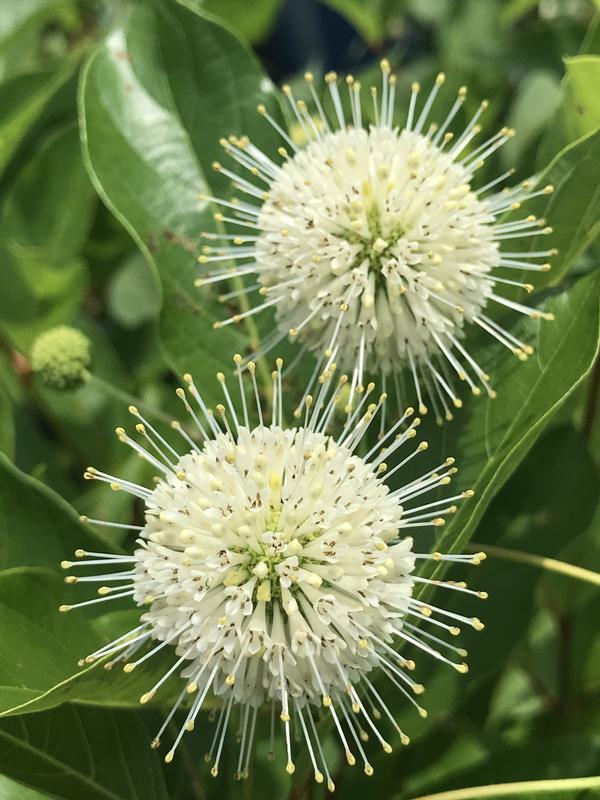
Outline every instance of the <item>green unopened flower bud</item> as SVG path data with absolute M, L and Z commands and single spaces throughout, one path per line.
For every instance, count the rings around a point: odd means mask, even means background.
M 77 329 L 67 326 L 58 326 L 44 332 L 34 342 L 31 353 L 31 363 L 33 371 L 38 374 L 45 385 L 53 389 L 61 391 L 71 391 L 82 385 L 89 378 L 88 368 L 91 360 L 90 351 L 90 341 L 87 336 Z

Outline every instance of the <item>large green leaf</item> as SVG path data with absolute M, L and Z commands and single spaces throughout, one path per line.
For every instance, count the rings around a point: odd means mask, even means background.
M 66 589 L 56 575 L 23 570 L 21 565 L 58 567 L 60 561 L 71 556 L 77 546 L 95 550 L 102 549 L 102 543 L 81 523 L 72 508 L 47 487 L 22 473 L 0 454 L 0 566 L 7 571 L 0 573 L 0 625 L 3 644 L 0 666 L 0 714 L 25 705 L 32 708 L 56 704 L 69 695 L 65 685 L 81 672 L 76 661 L 96 648 L 98 640 L 82 616 L 65 617 L 58 612 L 58 604 L 65 601 Z
M 555 558 L 565 546 L 589 527 L 600 490 L 600 481 L 593 462 L 586 452 L 584 439 L 571 428 L 561 427 L 550 431 L 537 443 L 494 500 L 484 518 L 477 536 L 478 543 L 488 544 L 496 543 L 508 548 Z M 489 593 L 490 600 L 478 611 L 485 618 L 486 630 L 469 645 L 469 662 L 472 673 L 481 678 L 488 670 L 497 671 L 503 667 L 503 654 L 518 644 L 530 623 L 535 589 L 544 573 L 538 568 L 507 561 L 498 561 L 492 556 L 479 568 L 476 583 Z M 511 614 L 507 616 L 505 606 L 499 599 L 509 583 L 511 587 Z M 551 574 L 553 584 L 563 583 L 569 585 L 569 580 Z M 462 611 L 469 604 L 460 601 Z
M 142 719 L 134 713 L 92 709 L 70 706 L 48 712 L 0 721 L 0 771 L 27 786 L 38 789 L 65 800 L 169 800 L 158 755 L 148 747 L 149 733 Z M 24 794 L 22 800 L 37 800 L 37 796 Z
M 522 240 L 516 239 L 511 242 L 511 251 L 528 251 L 545 250 L 549 247 L 558 248 L 558 254 L 551 259 L 551 270 L 546 273 L 523 273 L 523 280 L 534 282 L 536 287 L 558 284 L 576 262 L 578 258 L 600 233 L 600 131 L 596 130 L 568 145 L 556 156 L 541 174 L 538 181 L 540 188 L 551 183 L 555 189 L 551 194 L 538 197 L 527 203 L 514 214 L 522 218 L 524 210 L 546 220 L 547 224 L 554 229 L 551 235 L 532 236 Z
M 100 664 L 79 666 L 79 659 L 139 624 L 139 611 L 114 612 L 92 621 L 79 610 L 64 614 L 58 611 L 59 604 L 93 596 L 92 592 L 78 593 L 64 586 L 60 578 L 48 570 L 15 568 L 0 573 L 0 634 L 3 644 L 0 660 L 0 716 L 11 716 L 42 711 L 73 700 L 96 705 L 119 707 L 138 707 L 139 697 L 164 674 L 174 659 L 168 653 L 132 673 L 124 673 L 121 669 L 104 670 Z M 179 679 L 175 678 L 157 698 L 157 702 L 168 702 L 179 689 Z
M 20 566 L 37 566 L 57 568 L 61 560 L 71 557 L 74 550 L 80 547 L 91 550 L 103 548 L 102 541 L 93 535 L 90 529 L 82 524 L 72 507 L 45 485 L 18 470 L 4 455 L 0 454 L 0 568 Z
M 600 314 L 600 273 L 595 273 L 580 280 L 569 289 L 548 300 L 545 308 L 555 314 L 555 321 L 537 326 L 529 323 L 529 340 L 537 336 L 536 354 L 524 364 L 517 362 L 509 354 L 498 352 L 495 367 L 491 369 L 499 397 L 494 400 L 487 398 L 469 402 L 458 425 L 444 427 L 443 451 L 456 457 L 461 469 L 460 482 L 464 488 L 471 486 L 475 491 L 474 498 L 462 503 L 458 512 L 444 531 L 436 546 L 440 550 L 460 551 L 468 541 L 488 504 L 526 453 L 557 410 L 587 374 L 598 351 Z
M 66 615 L 59 613 L 58 605 L 93 598 L 93 589 L 86 590 L 64 585 L 57 569 L 60 561 L 69 558 L 75 549 L 106 550 L 106 545 L 81 523 L 72 508 L 61 498 L 42 484 L 21 472 L 0 453 L 0 565 L 5 571 L 0 574 L 0 639 L 4 642 L 0 659 L 0 713 L 24 713 L 50 707 L 74 698 L 90 703 L 124 706 L 136 705 L 141 694 L 148 690 L 170 665 L 169 654 L 152 661 L 146 668 L 127 675 L 118 670 L 109 673 L 101 668 L 78 667 L 78 660 L 98 647 L 139 624 L 139 610 L 114 613 L 91 623 L 84 612 L 75 610 Z M 157 698 L 159 702 L 168 702 L 177 688 L 178 678 Z M 53 567 L 56 571 L 23 568 L 28 567 Z M 107 603 L 98 610 L 111 609 Z
M 565 73 L 561 88 L 562 100 L 552 121 L 548 126 L 538 151 L 536 161 L 538 169 L 543 168 L 564 148 L 578 139 L 597 130 L 600 123 L 599 103 L 596 88 L 599 66 L 598 46 L 600 26 L 600 13 L 598 13 L 590 25 L 588 34 L 582 44 L 578 55 L 564 59 Z
M 0 660 L 0 716 L 43 709 L 58 704 L 72 693 L 71 683 L 84 672 L 76 665 L 82 655 L 93 651 L 99 644 L 84 616 L 75 614 L 63 615 L 58 613 L 58 605 L 65 592 L 58 577 L 47 571 L 17 568 L 0 573 L 0 634 L 3 644 Z
M 153 7 L 138 5 L 89 60 L 81 82 L 80 99 L 83 143 L 90 175 L 103 200 L 126 227 L 162 281 L 164 301 L 161 319 L 162 341 L 171 365 L 180 372 L 189 371 L 201 377 L 222 368 L 224 359 L 246 346 L 248 339 L 243 328 L 214 331 L 211 324 L 225 314 L 213 295 L 194 289 L 195 263 L 202 242 L 199 232 L 213 226 L 212 209 L 199 199 L 199 193 L 213 190 L 207 186 L 219 177 L 209 169 L 214 158 L 221 157 L 218 138 L 232 132 L 246 134 L 268 149 L 276 146 L 268 126 L 256 112 L 256 105 L 272 86 L 248 51 L 226 30 L 178 3 Z
M 543 734 L 543 722 L 538 736 L 525 738 L 515 745 L 502 738 L 507 721 L 490 723 L 491 688 L 510 664 L 520 663 L 509 656 L 522 646 L 533 616 L 534 594 L 543 576 L 543 570 L 489 557 L 472 576 L 470 568 L 458 567 L 450 577 L 467 580 L 472 587 L 490 592 L 486 601 L 438 589 L 432 602 L 454 613 L 481 616 L 486 629 L 478 633 L 463 628 L 459 644 L 468 649 L 469 676 L 461 676 L 414 651 L 406 654 L 418 661 L 414 677 L 427 688 L 423 701 L 431 717 L 422 721 L 390 692 L 390 702 L 399 725 L 411 735 L 411 747 L 388 755 L 373 753 L 374 776 L 367 782 L 374 794 L 383 795 L 399 774 L 404 777 L 397 797 L 407 800 L 426 791 L 490 782 L 588 774 L 596 769 L 600 754 L 598 743 L 587 739 L 577 722 L 562 720 L 558 730 Z M 581 437 L 570 428 L 561 427 L 547 432 L 508 481 L 485 514 L 477 535 L 478 542 L 498 542 L 507 547 L 552 556 L 588 526 L 599 491 L 599 478 Z M 532 688 L 543 682 L 533 670 L 516 698 L 513 694 L 499 705 L 510 718 L 527 721 L 553 703 L 554 697 L 540 697 Z M 572 589 L 572 581 L 549 573 L 554 604 L 557 585 Z M 355 791 L 348 796 L 354 800 L 364 792 L 366 782 L 357 778 Z M 578 615 L 571 629 L 571 637 L 579 626 L 590 626 Z

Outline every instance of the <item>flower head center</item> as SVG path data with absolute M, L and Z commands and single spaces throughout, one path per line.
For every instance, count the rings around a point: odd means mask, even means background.
M 304 547 L 315 539 L 315 534 L 310 532 L 295 536 L 293 531 L 284 531 L 281 524 L 282 510 L 275 510 L 264 526 L 264 531 L 255 538 L 249 538 L 248 543 L 230 550 L 242 556 L 242 560 L 230 574 L 230 579 L 225 582 L 232 586 L 245 584 L 254 577 L 259 580 L 255 588 L 256 600 L 269 601 L 280 596 L 282 586 L 294 592 L 300 571 L 312 561 L 304 552 Z M 316 585 L 321 584 L 314 576 L 311 581 Z
M 360 247 L 355 260 L 355 266 L 358 267 L 367 258 L 370 268 L 380 272 L 384 263 L 393 256 L 393 249 L 406 233 L 404 227 L 398 222 L 393 225 L 386 225 L 383 218 L 384 216 L 382 207 L 378 201 L 365 195 L 365 202 L 356 201 L 348 207 L 347 213 L 352 225 L 363 228 L 363 218 L 365 231 L 356 233 L 351 230 L 346 237 L 349 242 Z

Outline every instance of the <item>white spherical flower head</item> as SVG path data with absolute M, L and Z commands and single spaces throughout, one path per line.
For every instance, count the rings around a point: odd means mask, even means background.
M 496 191 L 510 171 L 485 186 L 474 188 L 475 172 L 515 131 L 504 128 L 476 147 L 480 116 L 488 105 L 484 101 L 459 136 L 448 131 L 467 94 L 462 88 L 441 126 L 427 123 L 444 75 L 439 75 L 424 104 L 419 103 L 419 86 L 413 85 L 405 128 L 394 125 L 396 84 L 386 60 L 382 62 L 383 85 L 380 101 L 373 87 L 373 124 L 363 128 L 359 83 L 348 77 L 346 103 L 333 73 L 326 76 L 336 120 L 329 119 L 308 75 L 307 79 L 314 103 L 313 113 L 285 87 L 304 145 L 299 147 L 262 105 L 259 110 L 282 136 L 281 160 L 274 161 L 245 138 L 221 140 L 226 152 L 250 173 L 250 178 L 239 176 L 217 163 L 213 167 L 229 177 L 244 199 L 210 199 L 229 211 L 215 216 L 236 231 L 230 235 L 204 234 L 209 238 L 225 240 L 222 247 L 205 247 L 198 261 L 208 264 L 236 258 L 238 268 L 213 272 L 196 282 L 200 285 L 254 273 L 258 280 L 247 293 L 259 292 L 265 299 L 248 310 L 216 325 L 220 327 L 272 306 L 278 326 L 261 353 L 289 336 L 318 357 L 317 373 L 334 361 L 350 373 L 352 390 L 362 387 L 367 373 L 387 376 L 406 370 L 422 414 L 432 405 L 439 419 L 452 417 L 451 408 L 462 405 L 454 379 L 466 381 L 475 395 L 483 388 L 494 397 L 488 376 L 466 349 L 463 340 L 465 324 L 476 324 L 524 360 L 533 350 L 486 314 L 488 304 L 497 303 L 536 318 L 552 316 L 499 295 L 497 284 L 515 285 L 531 292 L 533 285 L 497 275 L 496 269 L 546 271 L 552 250 L 514 252 L 501 250 L 507 240 L 551 233 L 545 222 L 530 215 L 516 221 L 502 222 L 502 216 L 529 198 L 552 191 L 552 187 L 531 188 L 527 183 L 510 190 Z M 226 301 L 240 295 L 240 289 L 222 296 Z
M 149 520 L 143 535 L 150 540 L 136 567 L 134 599 L 141 603 L 146 596 L 163 597 L 145 616 L 162 639 L 165 624 L 170 631 L 186 627 L 186 639 L 194 643 L 193 664 L 184 674 L 194 677 L 198 656 L 207 659 L 215 647 L 226 646 L 226 656 L 215 660 L 224 693 L 230 684 L 235 701 L 257 705 L 279 696 L 279 655 L 283 655 L 290 695 L 319 704 L 339 681 L 338 666 L 347 671 L 370 671 L 374 665 L 372 656 L 358 647 L 354 638 L 360 624 L 384 638 L 391 620 L 404 616 L 413 583 L 409 576 L 415 566 L 409 538 L 395 544 L 403 511 L 370 465 L 323 433 L 278 427 L 249 429 L 241 426 L 235 446 L 225 433 L 205 445 L 201 453 L 185 454 L 176 466 L 187 475 L 184 482 L 174 475 L 159 484 L 147 502 Z M 351 573 L 355 596 L 338 591 L 335 583 Z M 262 652 L 268 668 L 261 676 L 252 666 L 252 657 Z M 378 603 L 383 592 L 399 606 L 392 612 Z M 168 596 L 173 585 L 178 586 L 177 603 L 169 603 Z M 345 622 L 348 613 L 356 619 L 353 631 Z M 206 548 L 206 530 L 211 532 L 210 546 Z M 208 624 L 212 634 L 202 636 Z M 190 625 L 190 610 L 197 612 Z
M 299 734 L 307 748 L 318 781 L 334 787 L 315 724 L 318 713 L 329 714 L 348 763 L 361 759 L 367 775 L 373 771 L 360 736 L 369 729 L 388 753 L 390 732 L 409 742 L 376 685 L 377 670 L 425 716 L 415 698 L 424 688 L 412 678 L 414 662 L 402 652 L 409 645 L 465 673 L 464 652 L 437 634 L 457 635 L 459 621 L 481 629 L 480 620 L 445 611 L 415 597 L 416 586 L 433 584 L 484 597 L 461 583 L 433 581 L 418 575 L 417 564 L 427 558 L 477 564 L 483 555 L 421 554 L 412 540 L 426 527 L 443 525 L 444 515 L 456 511 L 455 501 L 472 495 L 468 490 L 448 499 L 424 501 L 423 496 L 450 482 L 455 471 L 452 458 L 392 491 L 385 479 L 427 448 L 423 441 L 398 461 L 396 451 L 416 437 L 419 421 L 410 408 L 379 438 L 367 435 L 386 397 L 374 398 L 371 383 L 355 406 L 347 404 L 348 377 L 335 378 L 334 366 L 321 376 L 317 397 L 304 396 L 302 424 L 284 426 L 280 359 L 273 374 L 271 420 L 262 407 L 253 362 L 248 366 L 250 395 L 256 404 L 256 419 L 252 422 L 239 355 L 235 358 L 240 397 L 237 407 L 220 372 L 225 404 L 209 410 L 190 375 L 178 393 L 196 426 L 190 435 L 178 422 L 172 424 L 187 446 L 183 455 L 132 406 L 137 430 L 146 441 L 146 448 L 119 427 L 117 435 L 158 470 L 157 481 L 151 490 L 89 467 L 84 477 L 103 481 L 144 500 L 145 518 L 143 526 L 113 525 L 138 532 L 137 547 L 130 556 L 78 551 L 78 561 L 64 563 L 65 568 L 102 565 L 101 575 L 68 576 L 67 582 L 100 581 L 99 597 L 76 606 L 130 596 L 142 610 L 139 626 L 87 656 L 84 663 L 102 659 L 110 666 L 121 661 L 128 673 L 168 646 L 175 652 L 172 665 L 154 686 L 149 686 L 140 699 L 149 703 L 172 674 L 179 674 L 185 685 L 153 743 L 156 748 L 178 709 L 183 721 L 165 759 L 170 762 L 185 731 L 191 730 L 209 692 L 221 708 L 209 756 L 215 776 L 231 719 L 237 718 L 241 737 L 236 773 L 239 778 L 248 774 L 255 741 L 264 726 L 260 708 L 272 709 L 267 724 L 273 737 L 278 716 L 287 752 L 286 770 L 294 772 L 294 740 Z M 106 563 L 118 571 L 105 575 Z M 102 520 L 87 520 L 97 525 L 112 525 Z

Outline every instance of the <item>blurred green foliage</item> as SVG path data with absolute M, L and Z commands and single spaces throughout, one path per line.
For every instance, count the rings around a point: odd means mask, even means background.
M 256 343 L 270 322 L 213 332 L 212 322 L 222 315 L 216 294 L 193 289 L 200 231 L 215 224 L 197 194 L 223 188 L 211 167 L 221 135 L 246 133 L 269 151 L 276 143 L 254 110 L 265 95 L 274 115 L 280 114 L 276 91 L 250 45 L 265 47 L 276 36 L 284 4 L 275 0 L 161 0 L 22 0 L 0 4 L 0 402 L 0 796 L 4 800 L 168 800 L 199 800 L 217 797 L 317 798 L 324 795 L 307 770 L 297 769 L 293 781 L 259 744 L 253 776 L 239 785 L 226 767 L 217 781 L 208 779 L 200 757 L 206 748 L 206 726 L 190 735 L 169 768 L 147 746 L 162 710 L 134 708 L 153 672 L 118 677 L 76 662 L 81 655 L 122 625 L 127 611 L 65 619 L 55 609 L 65 596 L 56 566 L 78 546 L 128 547 L 126 537 L 97 537 L 72 512 L 130 520 L 141 512 L 128 496 L 85 485 L 80 476 L 89 461 L 132 479 L 148 479 L 147 469 L 111 436 L 133 400 L 152 420 L 167 423 L 176 412 L 173 377 L 190 370 L 210 395 L 214 374 L 229 356 Z M 519 133 L 495 160 L 493 169 L 515 166 L 520 179 L 540 171 L 557 189 L 532 209 L 554 225 L 559 256 L 532 298 L 556 314 L 555 324 L 510 321 L 511 330 L 536 342 L 536 356 L 523 366 L 485 341 L 473 340 L 476 355 L 496 380 L 498 400 L 472 400 L 449 427 L 424 424 L 433 460 L 451 453 L 460 463 L 459 488 L 476 487 L 477 497 L 462 508 L 440 538 L 439 548 L 459 550 L 474 542 L 555 557 L 600 572 L 600 411 L 598 234 L 600 226 L 600 9 L 589 0 L 322 0 L 356 30 L 363 56 L 356 74 L 367 84 L 383 54 L 398 68 L 400 96 L 415 79 L 427 84 L 441 68 L 447 73 L 447 98 L 463 83 L 470 86 L 467 114 L 483 95 L 492 100 L 487 126 L 513 125 Z M 339 770 L 336 795 L 351 800 L 368 792 L 403 800 L 434 792 L 502 782 L 585 778 L 600 774 L 600 649 L 597 587 L 527 566 L 489 558 L 476 579 L 491 596 L 482 612 L 488 629 L 469 640 L 471 672 L 469 680 L 422 663 L 430 716 L 424 721 L 399 708 L 400 723 L 413 735 L 410 748 L 375 758 L 372 779 L 342 769 L 332 736 L 325 744 Z M 90 338 L 93 356 L 90 380 L 65 396 L 45 386 L 31 370 L 31 346 L 39 334 L 56 325 L 74 325 Z M 591 781 L 561 787 L 539 785 L 534 796 L 570 800 L 599 796 Z M 311 68 L 320 69 L 319 55 L 308 55 Z

